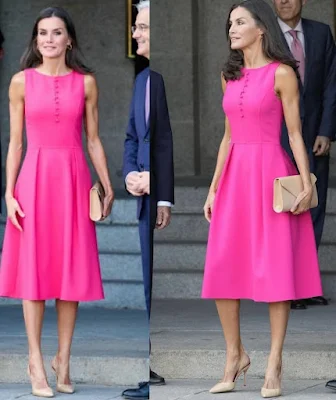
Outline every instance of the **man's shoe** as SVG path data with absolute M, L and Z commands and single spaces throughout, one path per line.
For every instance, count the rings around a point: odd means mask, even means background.
M 140 383 L 138 388 L 136 389 L 127 389 L 121 393 L 123 398 L 133 400 L 131 399 L 142 400 L 148 400 L 149 398 L 149 383 L 147 382 L 143 382 L 145 383 Z
M 165 379 L 157 374 L 151 370 L 150 371 L 150 382 L 149 380 L 150 385 L 156 386 L 160 386 L 165 385 Z
M 321 296 L 316 297 L 310 298 L 305 300 L 307 305 L 329 305 L 328 300 Z
M 326 387 L 331 389 L 336 390 L 336 380 L 331 380 L 326 383 Z
M 297 301 L 292 301 L 291 304 L 291 309 L 294 310 L 303 310 L 307 309 L 307 308 L 306 304 L 304 300 L 295 300 Z

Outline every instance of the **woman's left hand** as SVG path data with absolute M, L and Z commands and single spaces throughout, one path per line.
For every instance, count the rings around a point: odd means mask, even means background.
M 107 193 L 104 198 L 103 216 L 104 219 L 111 214 L 112 207 L 114 200 L 114 192 L 109 192 L 111 193 Z
M 295 215 L 298 215 L 309 210 L 313 194 L 313 189 L 311 188 L 309 189 L 305 189 L 298 195 L 294 204 L 290 211 Z

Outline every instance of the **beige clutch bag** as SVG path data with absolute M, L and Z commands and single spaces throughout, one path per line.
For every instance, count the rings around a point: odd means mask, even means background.
M 274 211 L 278 213 L 290 211 L 296 199 L 299 194 L 303 189 L 303 185 L 302 180 L 300 175 L 295 175 L 284 177 L 274 179 L 274 186 L 273 207 Z M 313 187 L 313 194 L 311 202 L 310 208 L 315 208 L 318 204 L 318 198 L 316 184 L 317 179 L 315 175 L 311 173 L 311 180 Z
M 99 181 L 97 181 L 90 190 L 90 219 L 93 221 L 99 221 L 103 219 L 103 210 L 105 193 L 104 189 L 102 185 Z

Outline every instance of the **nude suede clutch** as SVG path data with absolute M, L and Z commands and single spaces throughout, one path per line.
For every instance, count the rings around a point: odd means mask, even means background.
M 294 176 L 289 176 L 277 178 L 274 181 L 273 210 L 278 213 L 290 211 L 296 199 L 299 194 L 303 189 L 303 185 L 302 180 L 300 175 L 292 175 Z M 317 207 L 318 203 L 318 198 L 316 184 L 317 179 L 315 175 L 311 173 L 311 180 L 313 187 L 313 194 L 311 202 L 310 207 L 311 208 Z
M 104 189 L 102 185 L 98 180 L 92 187 L 90 190 L 90 219 L 95 222 L 99 221 L 103 219 L 103 213 L 104 201 L 105 193 Z

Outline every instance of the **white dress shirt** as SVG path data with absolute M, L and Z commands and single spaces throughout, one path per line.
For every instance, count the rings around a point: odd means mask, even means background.
M 293 29 L 289 26 L 279 18 L 278 17 L 278 22 L 281 29 L 284 34 L 286 40 L 290 49 L 294 40 L 292 35 L 288 32 Z M 302 21 L 301 18 L 299 22 L 297 25 L 293 30 L 297 31 L 297 36 L 302 45 L 305 56 L 305 40 L 302 25 Z

